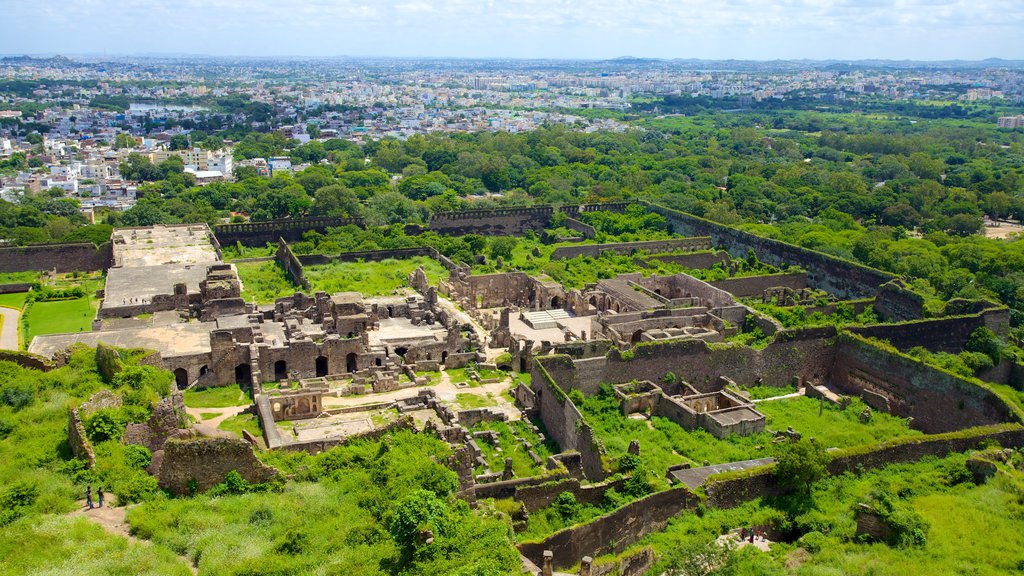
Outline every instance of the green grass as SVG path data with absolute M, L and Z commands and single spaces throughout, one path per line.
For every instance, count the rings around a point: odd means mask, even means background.
M 202 412 L 204 413 L 200 413 L 200 418 L 205 421 L 205 420 L 209 420 L 217 417 L 221 415 L 219 412 Z
M 256 416 L 252 414 L 241 414 L 229 417 L 220 423 L 218 429 L 234 433 L 241 437 L 243 430 L 248 430 L 255 438 L 261 438 L 263 434 Z
M 816 483 L 810 500 L 780 499 L 758 499 L 729 510 L 709 509 L 703 515 L 683 514 L 671 520 L 666 530 L 648 536 L 636 546 L 651 545 L 664 559 L 651 573 L 663 573 L 670 567 L 664 558 L 699 545 L 706 545 L 728 530 L 751 525 L 773 525 L 788 532 L 788 539 L 795 540 L 812 529 L 824 533 L 824 546 L 807 554 L 804 563 L 786 568 L 788 557 L 798 547 L 797 543 L 773 543 L 771 554 L 743 552 L 732 560 L 749 568 L 728 573 L 763 574 L 907 576 L 988 575 L 1019 573 L 1024 563 L 1022 520 L 1022 475 L 1003 466 L 1001 474 L 981 487 L 970 482 L 956 483 L 964 477 L 966 455 L 957 454 L 941 459 L 930 458 L 911 464 L 895 465 L 857 475 L 848 474 Z M 917 513 L 929 526 L 924 547 L 899 547 L 878 543 L 861 543 L 856 537 L 855 507 L 880 490 L 891 495 L 902 507 Z
M 245 405 L 250 403 L 250 399 L 243 390 L 236 385 L 230 385 L 222 387 L 215 387 L 199 389 L 189 389 L 184 392 L 184 402 L 187 407 L 194 408 L 220 408 Z
M 794 386 L 790 385 L 780 387 L 761 385 L 754 385 L 756 386 L 741 387 L 742 390 L 750 394 L 751 400 L 757 400 L 787 395 L 798 391 Z
M 721 440 L 701 429 L 688 431 L 666 418 L 654 417 L 649 420 L 626 418 L 620 411 L 619 404 L 607 388 L 603 388 L 601 393 L 584 399 L 580 407 L 585 419 L 605 445 L 608 455 L 615 459 L 624 455 L 632 438 L 640 441 L 641 459 L 650 470 L 657 486 L 666 486 L 665 473 L 670 465 L 688 462 L 699 467 L 706 462 L 713 464 L 767 457 L 773 454 L 772 436 L 767 432 L 746 436 L 731 436 Z M 756 408 L 767 416 L 766 429 L 783 430 L 791 426 L 806 438 L 815 437 L 827 447 L 846 447 L 874 444 L 884 440 L 921 434 L 910 429 L 905 420 L 875 411 L 869 423 L 861 424 L 858 418 L 865 405 L 855 398 L 850 407 L 843 411 L 826 403 L 820 417 L 818 400 L 802 397 L 759 403 Z
M 235 263 L 243 288 L 241 296 L 247 303 L 255 300 L 257 304 L 271 304 L 277 299 L 293 295 L 296 292 L 302 290 L 292 283 L 287 273 L 276 260 L 265 262 L 243 263 Z
M 527 423 L 522 421 L 513 422 L 488 422 L 477 424 L 471 431 L 492 430 L 499 434 L 499 447 L 503 450 L 500 454 L 488 441 L 478 440 L 477 442 L 491 471 L 500 472 L 504 469 L 505 458 L 512 458 L 513 464 L 513 470 L 516 477 L 528 477 L 542 474 L 546 471 L 544 463 L 558 448 L 541 442 L 536 434 L 532 432 Z M 530 443 L 534 451 L 541 459 L 541 464 L 535 464 L 521 443 L 516 440 L 516 436 Z
M 24 292 L 22 293 L 16 293 L 0 294 L 0 306 L 14 308 L 20 310 L 22 309 L 25 303 L 28 293 Z
M 462 409 L 470 409 L 488 407 L 497 405 L 497 401 L 489 394 L 485 395 L 466 393 L 458 393 L 456 396 L 456 401 Z
M 24 334 L 26 345 L 36 336 L 42 335 L 81 332 L 91 331 L 95 310 L 90 298 L 84 297 L 75 299 L 32 303 L 25 317 L 27 328 Z
M 23 272 L 18 272 L 0 273 L 0 284 L 10 284 L 33 283 L 39 281 L 41 273 L 37 271 L 25 271 Z
M 448 376 L 451 383 L 455 384 L 459 383 L 468 382 L 470 379 L 468 374 L 465 368 L 454 368 L 452 369 L 446 369 L 445 372 Z
M 424 267 L 431 284 L 436 284 L 437 280 L 447 275 L 447 271 L 441 264 L 429 257 L 415 257 L 401 260 L 389 259 L 377 262 L 335 262 L 324 265 L 306 266 L 304 272 L 313 292 L 320 291 L 331 293 L 353 291 L 369 296 L 390 294 L 398 288 L 407 286 L 407 275 L 420 266 Z
M 56 575 L 60 574 L 149 575 L 155 576 L 174 575 L 186 576 L 192 574 L 185 562 L 164 546 L 131 543 L 125 538 L 109 534 L 100 526 L 84 518 L 48 515 L 22 519 L 0 530 L 0 556 L 3 560 L 0 572 L 4 576 L 19 574 Z
M 277 248 L 276 244 L 268 244 L 264 246 L 256 247 L 249 247 L 241 246 L 237 245 L 229 245 L 222 248 L 222 254 L 225 261 L 230 262 L 239 259 L 249 258 L 272 257 L 275 255 Z

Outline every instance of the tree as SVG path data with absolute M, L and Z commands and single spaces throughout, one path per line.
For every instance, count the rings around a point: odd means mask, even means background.
M 313 207 L 313 214 L 317 216 L 344 217 L 358 217 L 361 213 L 361 207 L 358 197 L 347 187 L 336 184 L 319 188 L 315 193 L 315 201 Z
M 171 137 L 169 144 L 169 149 L 173 151 L 174 150 L 187 150 L 190 146 L 189 140 L 188 136 L 184 135 L 175 135 Z
M 780 485 L 806 495 L 810 494 L 812 485 L 826 475 L 829 457 L 824 448 L 814 439 L 797 441 L 782 445 L 776 458 L 775 476 Z
M 397 503 L 392 520 L 389 527 L 389 531 L 396 543 L 407 551 L 411 551 L 425 543 L 424 537 L 428 531 L 436 536 L 448 531 L 451 527 L 448 521 L 449 512 L 448 505 L 431 491 L 420 489 L 409 494 Z
M 495 259 L 500 258 L 508 261 L 512 256 L 513 251 L 517 244 L 516 238 L 505 236 L 499 236 L 491 239 L 489 248 L 491 257 Z

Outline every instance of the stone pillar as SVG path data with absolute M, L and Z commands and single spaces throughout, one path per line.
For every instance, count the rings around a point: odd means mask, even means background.
M 592 558 L 589 556 L 584 556 L 581 561 L 579 576 L 590 576 L 591 574 Z
M 504 464 L 504 469 L 502 475 L 502 480 L 510 480 L 514 477 L 513 464 L 513 459 L 510 457 L 505 459 Z
M 639 440 L 633 438 L 628 446 L 627 453 L 634 455 L 640 455 L 640 447 Z
M 549 550 L 545 550 L 543 553 L 542 572 L 541 571 L 542 576 L 553 576 L 553 552 Z

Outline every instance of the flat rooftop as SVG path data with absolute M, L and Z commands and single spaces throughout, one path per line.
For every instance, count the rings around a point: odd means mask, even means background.
M 112 235 L 114 267 L 130 267 L 151 266 L 167 264 L 202 264 L 219 262 L 219 258 L 214 247 L 212 233 L 206 224 L 193 224 L 189 225 L 158 225 L 148 228 L 137 228 L 115 229 Z
M 695 489 L 700 486 L 712 475 L 724 472 L 734 471 L 738 471 L 770 464 L 775 462 L 774 458 L 759 459 L 728 463 L 696 468 L 673 470 L 668 474 L 691 489 Z
M 143 348 L 155 350 L 165 357 L 185 356 L 211 352 L 209 332 L 217 327 L 215 322 L 190 322 L 118 330 L 37 336 L 32 341 L 28 351 L 34 353 L 49 357 L 75 343 L 81 343 L 94 347 L 100 342 L 113 346 L 124 348 Z
M 199 293 L 201 281 L 206 278 L 208 264 L 164 264 L 158 265 L 135 267 L 109 268 L 107 275 L 104 300 L 101 307 L 105 309 L 114 309 L 127 306 L 138 306 L 144 297 L 148 304 L 156 294 L 170 295 L 174 293 L 174 284 L 184 283 L 190 295 Z M 134 304 L 131 299 L 137 300 Z

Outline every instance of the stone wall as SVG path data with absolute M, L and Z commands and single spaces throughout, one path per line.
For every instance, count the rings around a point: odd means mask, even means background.
M 540 206 L 527 208 L 508 208 L 489 210 L 470 210 L 455 212 L 440 212 L 433 215 L 428 226 L 429 230 L 446 235 L 455 235 L 478 234 L 486 236 L 519 236 L 530 230 L 537 232 L 545 230 L 555 210 L 550 206 Z
M 296 257 L 303 266 L 328 264 L 332 262 L 375 262 L 390 259 L 406 259 L 421 256 L 433 258 L 450 270 L 458 268 L 453 262 L 432 247 L 415 247 L 385 250 L 373 250 L 349 252 L 344 252 L 337 255 L 300 255 Z
M 125 444 L 134 444 L 144 446 L 152 452 L 162 449 L 168 439 L 175 436 L 178 431 L 188 425 L 186 412 L 182 394 L 175 393 L 154 405 L 152 414 L 146 423 L 128 423 L 122 439 Z
M 243 440 L 231 438 L 201 438 L 190 440 L 170 440 L 166 442 L 158 479 L 160 487 L 177 495 L 186 495 L 190 493 L 190 486 L 193 482 L 198 491 L 205 491 L 220 483 L 230 471 L 235 470 L 246 480 L 252 483 L 265 483 L 278 477 L 278 470 L 265 465 L 257 459 L 251 446 Z
M 11 283 L 9 284 L 0 284 L 0 294 L 19 293 L 29 292 L 33 287 L 35 285 L 31 283 Z
M 626 479 L 622 478 L 612 481 L 594 484 L 582 485 L 578 478 L 565 478 L 559 480 L 546 482 L 542 484 L 518 486 L 514 492 L 513 497 L 518 501 L 522 502 L 525 508 L 531 513 L 552 504 L 559 495 L 564 492 L 572 493 L 580 503 L 599 505 L 602 501 L 607 490 L 613 488 L 620 491 Z
M 645 251 L 651 253 L 686 251 L 707 250 L 711 248 L 710 237 L 696 237 L 694 238 L 680 238 L 664 240 L 596 244 L 573 246 L 564 246 L 556 248 L 552 253 L 550 259 L 571 259 L 579 256 L 598 257 L 603 252 L 611 252 L 621 254 L 631 254 L 638 251 Z
M 0 350 L 0 361 L 6 361 L 16 363 L 23 367 L 43 371 L 49 371 L 55 368 L 56 364 L 48 358 L 34 353 L 5 350 Z
M 574 218 L 568 217 L 565 223 L 566 228 L 580 233 L 585 239 L 594 239 L 596 236 L 596 229 L 589 225 Z
M 882 285 L 877 292 L 874 307 L 881 317 L 890 321 L 904 321 L 922 318 L 924 314 L 924 297 L 912 291 L 901 280 L 895 280 Z
M 1008 406 L 991 391 L 954 375 L 929 366 L 910 357 L 895 353 L 857 336 L 844 334 L 838 338 L 835 357 L 836 361 L 829 381 L 844 394 L 859 395 L 866 390 L 885 397 L 888 401 L 890 412 L 896 416 L 913 418 L 912 426 L 927 433 L 939 433 L 971 427 L 1002 423 L 1017 419 Z
M 68 434 L 68 444 L 72 454 L 78 459 L 85 460 L 90 468 L 95 466 L 95 454 L 92 446 L 85 432 L 78 409 L 69 409 Z
M 761 261 L 777 266 L 795 264 L 808 271 L 808 285 L 813 288 L 824 290 L 842 299 L 851 299 L 873 297 L 880 286 L 895 278 L 891 274 L 832 256 L 784 242 L 759 236 L 688 214 L 653 204 L 646 203 L 650 210 L 664 216 L 675 232 L 692 236 L 710 236 L 712 244 L 724 248 L 734 257 L 746 257 L 748 250 L 753 250 Z
M 766 289 L 776 287 L 787 287 L 796 290 L 807 288 L 807 274 L 803 272 L 791 273 L 733 278 L 707 282 L 712 286 L 726 291 L 738 298 L 761 296 Z
M 549 436 L 555 440 L 563 451 L 575 451 L 580 452 L 584 473 L 590 481 L 602 481 L 607 475 L 602 464 L 603 447 L 599 443 L 593 431 L 586 422 L 578 409 L 549 374 L 545 365 L 572 363 L 572 360 L 564 356 L 551 356 L 537 359 L 534 364 L 531 380 L 531 387 L 537 395 L 541 419 Z
M 704 269 L 709 268 L 718 263 L 726 264 L 729 260 L 728 252 L 720 250 L 710 250 L 697 252 L 690 254 L 658 254 L 651 257 L 651 260 L 655 260 L 667 263 L 674 264 L 690 269 Z
M 98 247 L 90 243 L 40 245 L 0 248 L 0 273 L 55 270 L 59 273 L 67 273 L 77 271 L 92 271 L 107 270 L 112 264 L 113 255 L 111 243 L 107 242 Z
M 971 335 L 977 328 L 986 327 L 1005 339 L 1008 333 L 1010 314 L 1007 308 L 1002 307 L 987 310 L 975 315 L 918 320 L 900 323 L 848 328 L 849 331 L 863 336 L 886 340 L 899 350 L 906 351 L 914 347 L 921 346 L 929 350 L 953 353 L 960 353 Z
M 736 344 L 710 344 L 700 340 L 682 340 L 646 343 L 638 345 L 624 356 L 614 349 L 602 360 L 587 360 L 585 371 L 580 363 L 568 369 L 560 366 L 547 366 L 552 376 L 565 391 L 576 388 L 587 394 L 595 393 L 601 383 L 617 383 L 628 382 L 634 379 L 659 382 L 668 371 L 688 382 L 701 392 L 717 391 L 718 376 L 725 376 L 743 385 L 751 385 L 759 381 L 764 385 L 779 386 L 789 385 L 797 377 L 823 382 L 831 369 L 835 353 L 830 341 L 837 334 L 833 327 L 781 331 L 774 341 L 762 350 Z
M 310 287 L 308 280 L 304 277 L 303 266 L 301 262 L 292 251 L 290 247 L 283 238 L 278 238 L 278 247 L 276 253 L 276 258 L 281 265 L 288 273 L 292 280 L 293 284 L 309 291 Z
M 521 554 L 538 565 L 542 563 L 544 550 L 553 551 L 554 568 L 559 569 L 567 568 L 578 562 L 585 556 L 596 556 L 619 553 L 644 536 L 663 529 L 671 518 L 687 510 L 695 509 L 699 501 L 698 497 L 684 487 L 676 487 L 671 489 L 653 494 L 628 504 L 606 515 L 595 519 L 587 523 L 562 530 L 539 542 L 528 542 L 517 545 Z
M 215 225 L 213 231 L 220 246 L 231 245 L 239 242 L 244 246 L 261 246 L 275 242 L 280 238 L 290 242 L 301 241 L 305 232 L 310 231 L 325 232 L 327 228 L 349 225 L 362 226 L 362 221 L 358 219 L 325 217 L 312 217 L 261 222 Z

